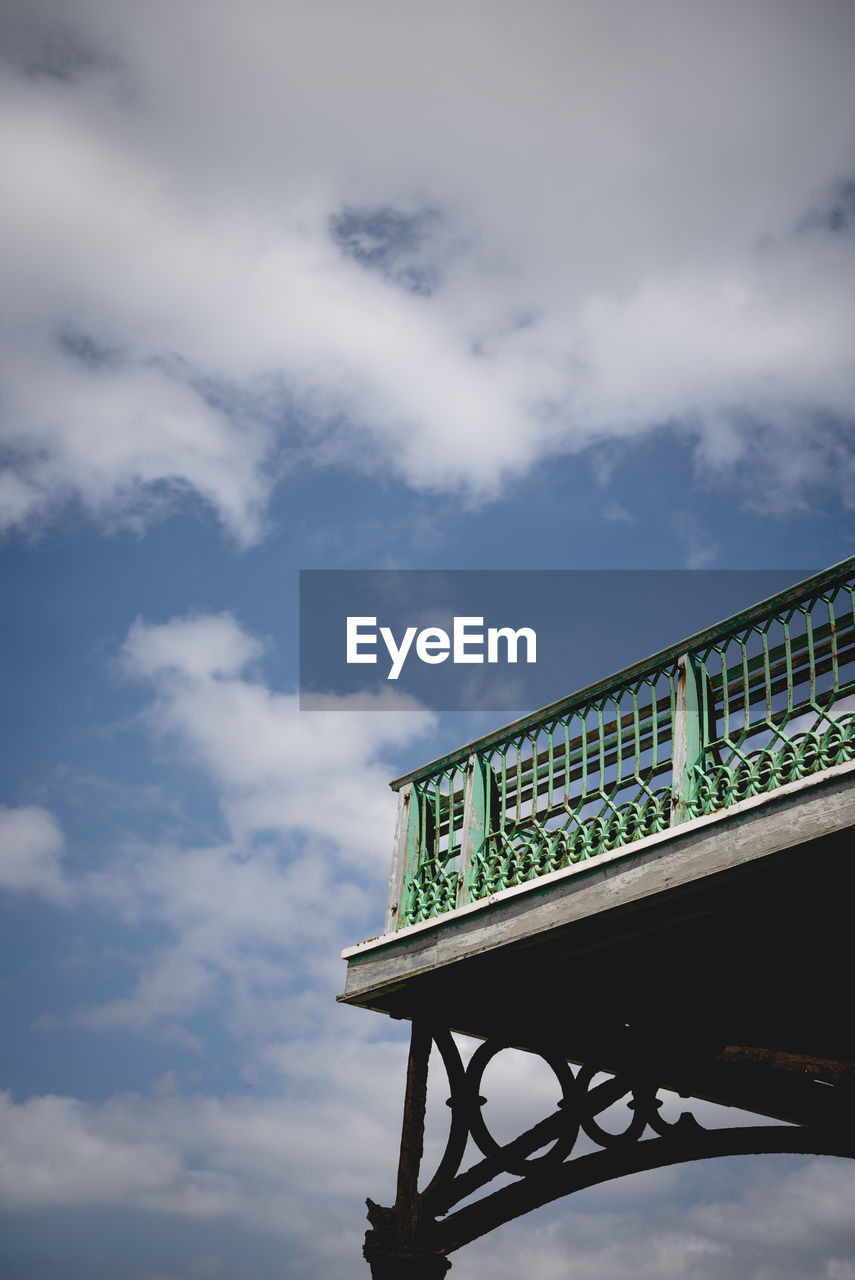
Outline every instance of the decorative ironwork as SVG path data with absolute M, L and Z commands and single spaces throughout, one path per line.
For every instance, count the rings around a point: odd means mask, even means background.
M 387 929 L 403 928 L 614 849 L 855 758 L 855 557 L 615 676 L 556 704 L 398 781 L 402 814 L 398 872 L 391 890 Z
M 386 1276 L 442 1276 L 449 1265 L 447 1255 L 516 1216 L 568 1194 L 633 1172 L 716 1156 L 769 1153 L 830 1154 L 855 1158 L 855 1125 L 850 1101 L 829 1112 L 825 1123 L 763 1125 L 708 1129 L 687 1109 L 673 1122 L 662 1115 L 661 1085 L 654 1072 L 636 1063 L 611 1075 L 588 1063 L 574 1069 L 560 1053 L 546 1046 L 539 1054 L 554 1073 L 562 1096 L 554 1112 L 509 1142 L 498 1143 L 484 1120 L 483 1076 L 487 1065 L 508 1045 L 504 1040 L 482 1042 L 465 1066 L 450 1030 L 413 1023 L 396 1205 L 387 1209 L 368 1201 L 370 1224 L 364 1251 L 376 1280 Z M 417 1186 L 422 1149 L 427 1073 L 431 1042 L 439 1049 L 449 1082 L 451 1118 L 445 1151 L 433 1177 L 420 1193 Z M 614 1130 L 602 1124 L 603 1115 L 622 1103 L 626 1111 Z M 471 1139 L 482 1157 L 465 1169 L 461 1167 Z M 495 1179 L 505 1179 L 504 1185 L 488 1190 Z M 472 1197 L 486 1188 L 486 1194 L 473 1201 Z
M 460 876 L 456 866 L 460 857 L 463 839 L 466 773 L 465 765 L 457 764 L 433 774 L 429 778 L 414 785 L 411 801 L 411 817 L 417 841 L 417 851 L 403 885 L 403 897 L 407 904 L 401 918 L 402 923 L 413 924 L 453 908 L 457 903 Z
M 830 586 L 789 607 L 770 609 L 767 616 L 695 651 L 691 656 L 698 688 L 701 734 L 699 759 L 691 769 L 687 816 L 699 816 L 855 758 L 855 710 L 852 705 L 855 634 L 853 630 L 853 584 L 851 580 Z

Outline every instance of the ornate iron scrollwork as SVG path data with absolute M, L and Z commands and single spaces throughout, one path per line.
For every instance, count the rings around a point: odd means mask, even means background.
M 433 1039 L 441 1055 L 449 1081 L 452 1118 L 445 1152 L 434 1176 L 422 1194 L 422 1200 L 438 1213 L 447 1213 L 451 1207 L 502 1172 L 525 1178 L 546 1176 L 571 1157 L 582 1134 L 603 1150 L 618 1152 L 641 1140 L 648 1128 L 659 1137 L 677 1133 L 682 1137 L 701 1127 L 688 1111 L 673 1123 L 662 1119 L 658 1086 L 640 1075 L 620 1074 L 595 1083 L 599 1069 L 587 1063 L 575 1071 L 559 1052 L 545 1047 L 537 1054 L 551 1068 L 562 1091 L 556 1112 L 510 1142 L 500 1145 L 489 1130 L 483 1114 L 485 1099 L 480 1091 L 486 1066 L 502 1051 L 513 1046 L 502 1040 L 486 1040 L 476 1050 L 465 1068 L 451 1032 L 444 1029 L 433 1031 Z M 597 1117 L 626 1097 L 630 1115 L 626 1127 L 614 1134 L 599 1124 Z M 462 1174 L 459 1168 L 470 1136 L 484 1159 Z
M 516 1216 L 569 1193 L 637 1171 L 719 1155 L 790 1152 L 855 1156 L 855 1133 L 852 1126 L 766 1125 L 706 1129 L 688 1109 L 672 1122 L 662 1116 L 661 1084 L 640 1066 L 607 1075 L 591 1062 L 574 1069 L 560 1052 L 545 1045 L 538 1053 L 555 1074 L 562 1095 L 555 1111 L 509 1142 L 499 1143 L 484 1120 L 482 1084 L 487 1065 L 510 1044 L 503 1040 L 488 1040 L 479 1045 L 466 1066 L 449 1029 L 414 1025 L 409 1074 L 402 1159 L 409 1163 L 406 1179 L 399 1174 L 399 1195 L 395 1207 L 386 1210 L 368 1201 L 372 1230 L 367 1233 L 365 1253 L 376 1278 L 390 1274 L 388 1262 L 394 1257 L 397 1275 L 443 1275 L 449 1253 Z M 419 1192 L 416 1186 L 421 1151 L 428 1058 L 432 1041 L 441 1055 L 449 1082 L 451 1119 L 444 1153 L 430 1182 Z M 629 1117 L 615 1132 L 600 1123 L 604 1113 L 624 1101 Z M 506 1174 L 517 1179 L 458 1209 L 454 1207 Z M 470 1138 L 482 1157 L 465 1169 L 461 1168 Z

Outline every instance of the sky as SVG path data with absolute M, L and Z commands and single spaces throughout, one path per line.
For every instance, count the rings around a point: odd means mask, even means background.
M 808 574 L 853 554 L 855 471 L 855 8 L 846 0 L 648 0 L 433 0 L 137 0 L 1 0 L 0 9 L 0 591 L 0 779 L 0 1183 L 2 1280 L 329 1280 L 363 1275 L 364 1198 L 393 1200 L 407 1027 L 334 1002 L 345 981 L 340 950 L 381 930 L 395 813 L 387 781 L 499 724 L 485 713 L 427 712 L 403 698 L 393 710 L 331 694 L 327 711 L 298 710 L 297 580 L 300 569 L 756 569 Z M 772 1157 L 708 1162 L 617 1181 L 515 1222 L 455 1255 L 459 1278 L 614 1280 L 854 1280 L 853 1170 L 840 1160 Z M 507 1067 L 510 1112 L 546 1089 L 529 1060 Z M 570 670 L 555 672 L 556 697 L 579 686 Z M 425 1163 L 441 1148 L 434 1119 Z

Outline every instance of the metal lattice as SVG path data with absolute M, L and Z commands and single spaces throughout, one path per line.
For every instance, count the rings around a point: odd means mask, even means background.
M 702 730 L 702 755 L 693 769 L 688 809 L 690 817 L 706 814 L 853 758 L 855 751 L 855 631 L 853 627 L 853 583 L 843 582 L 790 608 L 773 611 L 769 617 L 691 655 L 697 676 Z
M 403 780 L 399 898 L 390 905 L 389 927 L 402 928 L 628 844 L 855 758 L 855 560 L 850 560 L 620 674 L 482 740 Z

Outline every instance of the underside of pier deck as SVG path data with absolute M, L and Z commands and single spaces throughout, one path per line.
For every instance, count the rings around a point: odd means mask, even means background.
M 799 1123 L 817 1123 L 853 1107 L 855 1092 L 855 1035 L 847 1014 L 852 957 L 852 918 L 855 883 L 855 769 L 851 763 L 802 783 L 592 862 L 347 952 L 348 986 L 341 1000 L 410 1020 L 433 1022 L 473 1036 L 492 1039 L 612 1070 L 647 1070 L 666 1088 Z

